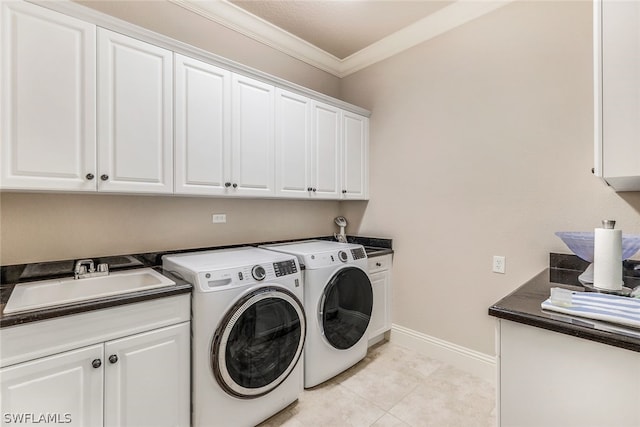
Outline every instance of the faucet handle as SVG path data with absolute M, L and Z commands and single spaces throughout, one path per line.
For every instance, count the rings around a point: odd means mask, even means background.
M 109 268 L 107 263 L 99 263 L 97 267 L 97 272 L 104 272 L 108 273 L 109 272 Z

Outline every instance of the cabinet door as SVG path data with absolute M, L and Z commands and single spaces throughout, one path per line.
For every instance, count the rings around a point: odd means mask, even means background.
M 312 177 L 313 197 L 320 198 L 337 199 L 341 197 L 340 181 L 341 167 L 341 131 L 342 113 L 340 109 L 325 104 L 314 102 L 312 111 L 313 117 L 312 126 L 313 130 L 312 141 L 313 146 L 312 157 Z
M 306 198 L 310 197 L 311 187 L 310 181 L 311 177 L 310 169 L 311 155 L 311 99 L 288 92 L 281 89 L 276 89 L 276 123 L 275 136 L 276 194 L 283 197 Z
M 601 125 L 596 127 L 596 173 L 601 176 L 618 191 L 640 190 L 640 1 L 603 1 L 595 3 L 595 35 L 602 38 L 595 41 L 596 51 L 596 58 L 601 60 L 601 64 L 596 63 L 596 77 L 597 81 L 596 96 L 601 90 L 601 105 L 596 97 L 596 123 Z M 601 58 L 598 58 L 597 47 L 601 47 Z M 598 28 L 601 24 L 601 33 L 598 35 Z M 601 118 L 597 115 L 601 106 Z
M 368 129 L 369 127 L 368 118 L 348 112 L 343 112 L 343 151 L 342 194 L 343 198 L 350 199 L 368 199 Z
M 81 427 L 102 426 L 103 418 L 103 345 L 99 344 L 42 358 L 0 369 L 0 388 L 2 399 L 2 425 L 44 425 L 48 423 Z M 101 363 L 95 369 L 92 364 L 94 360 Z
M 208 195 L 225 194 L 225 182 L 230 181 L 231 137 L 231 72 L 197 60 L 176 54 L 175 61 L 175 192 L 182 194 L 199 194 Z
M 232 181 L 227 194 L 250 196 L 274 196 L 275 175 L 274 154 L 274 87 L 250 78 L 234 74 L 232 92 Z
M 528 427 L 551 426 L 575 427 L 596 426 L 637 427 L 640 423 L 640 353 L 584 339 L 501 319 L 499 323 L 499 373 L 499 409 L 500 425 Z M 585 397 L 592 403 L 585 404 Z
M 123 427 L 166 426 L 188 426 L 190 422 L 190 333 L 189 321 L 180 324 L 105 343 L 105 426 Z
M 1 52 L 2 134 L 2 159 L 0 185 L 2 189 L 95 191 L 96 181 L 90 178 L 96 174 L 95 99 L 95 26 L 44 8 L 23 2 L 2 2 L 0 6 L 2 39 Z
M 173 189 L 173 141 L 172 52 L 108 30 L 98 29 L 98 113 L 99 191 L 116 192 L 171 193 Z
M 370 278 L 373 292 L 373 304 L 371 317 L 368 334 L 369 339 L 377 337 L 390 329 L 389 302 L 389 271 L 381 271 L 376 273 L 370 274 Z

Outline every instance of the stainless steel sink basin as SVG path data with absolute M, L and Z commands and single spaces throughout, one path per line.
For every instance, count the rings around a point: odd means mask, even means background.
M 143 268 L 110 273 L 108 276 L 95 277 L 80 279 L 54 279 L 20 284 L 16 285 L 4 310 L 4 314 L 9 314 L 43 308 L 57 306 L 104 297 L 175 285 L 175 282 L 150 268 Z

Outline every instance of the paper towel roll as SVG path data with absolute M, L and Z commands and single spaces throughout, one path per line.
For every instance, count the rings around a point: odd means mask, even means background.
M 598 288 L 602 289 L 615 291 L 622 290 L 623 285 L 622 272 L 622 231 L 611 228 L 596 228 L 594 235 L 594 263 L 593 285 Z

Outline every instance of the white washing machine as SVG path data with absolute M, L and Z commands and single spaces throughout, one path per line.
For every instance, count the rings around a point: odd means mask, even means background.
M 303 370 L 302 355 L 306 334 L 306 321 L 303 305 L 303 290 L 299 264 L 295 256 L 252 247 L 238 248 L 163 256 L 163 267 L 193 284 L 192 305 L 192 426 L 197 427 L 220 426 L 255 426 L 295 401 L 303 390 Z
M 373 298 L 372 286 L 367 273 L 367 259 L 365 250 L 361 245 L 328 241 L 306 241 L 262 246 L 268 249 L 295 255 L 303 266 L 304 292 L 304 305 L 308 323 L 307 339 L 304 350 L 304 388 L 313 387 L 331 378 L 350 367 L 365 357 L 368 345 L 367 332 L 372 310 Z

